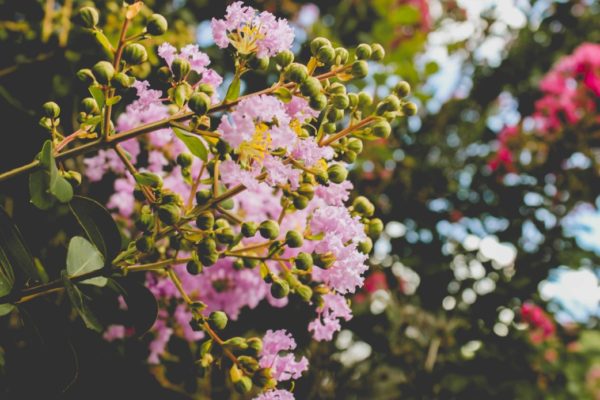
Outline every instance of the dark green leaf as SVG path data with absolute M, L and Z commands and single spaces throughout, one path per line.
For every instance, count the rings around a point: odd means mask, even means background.
M 67 294 L 71 303 L 82 319 L 87 327 L 98 332 L 102 332 L 103 328 L 97 319 L 91 311 L 85 300 L 82 292 L 70 281 L 67 271 L 63 270 L 61 276 Z
M 231 83 L 227 91 L 226 98 L 225 96 L 225 101 L 236 101 L 240 94 L 241 82 L 240 77 L 236 76 Z
M 91 243 L 82 237 L 77 236 L 70 239 L 67 255 L 66 265 L 68 273 L 70 277 L 78 276 L 102 269 L 104 266 L 104 258 L 98 249 Z M 81 283 L 95 285 L 100 287 L 105 286 L 107 282 L 107 278 L 102 276 L 98 276 L 93 278 L 82 281 Z
M 208 155 L 208 151 L 201 139 L 197 136 L 189 134 L 180 129 L 174 127 L 173 130 L 178 138 L 183 141 L 192 154 L 198 157 L 206 162 Z
M 3 255 L 0 261 L 3 263 L 2 268 L 7 277 L 14 282 L 14 272 L 16 268 L 20 268 L 29 278 L 41 281 L 42 280 L 36 267 L 35 267 L 33 258 L 30 252 L 25 245 L 21 235 L 19 231 L 3 208 L 0 208 L 0 248 Z
M 129 278 L 125 278 L 117 280 L 128 308 L 127 314 L 129 319 L 129 324 L 135 328 L 136 335 L 141 336 L 153 326 L 156 320 L 158 312 L 158 306 L 154 295 L 142 284 Z
M 104 94 L 102 90 L 99 86 L 89 86 L 89 91 L 92 96 L 96 101 L 100 110 L 104 107 L 105 102 L 105 98 Z
M 121 96 L 116 96 L 109 98 L 106 102 L 106 104 L 107 106 L 111 106 L 118 103 L 121 99 Z

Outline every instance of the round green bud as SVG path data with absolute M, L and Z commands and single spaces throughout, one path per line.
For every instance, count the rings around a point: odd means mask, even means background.
M 45 116 L 49 118 L 54 119 L 58 118 L 60 114 L 60 107 L 54 102 L 50 101 L 43 104 L 42 108 Z
M 311 255 L 311 254 L 304 252 L 300 252 L 296 257 L 294 262 L 297 269 L 305 271 L 310 269 L 313 265 L 313 259 Z
M 358 103 L 358 94 L 354 93 L 349 93 L 348 96 L 351 109 L 352 108 L 356 107 Z
M 363 147 L 363 143 L 361 139 L 355 138 L 350 138 L 347 144 L 347 148 L 352 151 L 358 154 L 362 153 Z
M 179 165 L 183 168 L 187 168 L 191 166 L 193 159 L 192 155 L 189 153 L 180 153 L 177 157 L 176 161 L 178 165 Z
M 258 355 L 260 354 L 263 348 L 263 343 L 261 339 L 256 337 L 251 338 L 247 339 L 248 348 L 253 354 Z
M 256 70 L 263 71 L 267 69 L 269 65 L 269 58 L 267 57 L 255 57 L 257 56 L 250 58 L 249 64 L 252 69 Z
M 272 239 L 270 240 L 277 238 L 279 234 L 279 225 L 276 221 L 272 220 L 266 220 L 261 223 L 258 228 L 261 236 L 266 239 Z
M 402 109 L 403 113 L 408 116 L 412 116 L 416 114 L 418 110 L 418 109 L 415 103 L 410 102 L 406 102 L 408 103 L 403 104 Z
M 232 337 L 224 342 L 223 345 L 230 349 L 235 350 L 246 350 L 248 347 L 247 340 L 241 337 Z
M 153 228 L 154 224 L 154 218 L 153 216 L 150 212 L 146 213 L 142 212 L 139 218 L 136 222 L 136 226 L 139 230 L 143 231 L 148 232 Z
M 372 237 L 376 237 L 380 235 L 383 231 L 384 227 L 382 220 L 378 218 L 374 218 L 369 221 L 367 229 L 368 231 L 368 235 Z
M 284 68 L 291 64 L 294 60 L 294 53 L 289 50 L 284 50 L 276 55 L 275 57 L 275 61 L 280 68 Z
M 252 381 L 249 377 L 245 376 L 242 376 L 238 381 L 234 382 L 234 387 L 237 392 L 241 394 L 245 394 L 249 393 L 252 389 Z
M 356 161 L 357 155 L 354 151 L 348 150 L 343 153 L 342 158 L 343 161 L 349 163 L 353 163 Z
M 310 98 L 309 101 L 309 106 L 313 109 L 319 111 L 324 109 L 327 105 L 328 100 L 327 98 L 324 94 L 320 94 L 318 95 Z
M 297 294 L 304 301 L 309 303 L 311 299 L 313 294 L 313 291 L 309 286 L 305 285 L 300 285 L 295 288 L 296 295 Z
M 153 14 L 148 20 L 146 26 L 146 32 L 154 36 L 158 36 L 162 35 L 167 32 L 168 27 L 168 23 L 164 16 L 157 14 Z
M 375 61 L 381 61 L 385 56 L 385 51 L 382 45 L 378 43 L 375 43 L 371 45 L 372 54 L 371 52 L 371 59 Z
M 77 15 L 76 22 L 85 28 L 92 29 L 98 24 L 99 20 L 99 14 L 97 10 L 93 7 L 84 7 L 80 9 Z
M 357 60 L 352 64 L 351 68 L 351 72 L 354 78 L 360 79 L 365 78 L 368 74 L 368 63 L 364 60 Z
M 95 99 L 90 97 L 89 97 L 82 99 L 81 105 L 86 114 L 96 114 L 100 111 L 97 103 Z
M 163 183 L 163 181 L 161 177 L 153 173 L 144 171 L 145 172 L 140 172 L 136 178 L 142 180 L 146 186 L 150 186 L 152 188 L 158 188 L 162 187 Z
M 373 135 L 374 135 L 379 138 L 388 138 L 391 133 L 391 127 L 389 123 L 385 120 L 381 120 L 372 125 L 371 128 Z
M 299 186 L 299 187 L 297 191 L 300 195 L 305 197 L 310 200 L 314 197 L 314 186 L 308 183 L 304 183 Z
M 191 65 L 190 65 L 189 61 L 182 58 L 175 58 L 171 65 L 171 69 L 173 73 L 175 80 L 179 81 L 183 80 L 187 76 L 191 69 Z
M 217 246 L 215 240 L 209 237 L 204 237 L 197 245 L 197 252 L 200 256 L 202 254 L 215 253 L 216 251 Z
M 372 105 L 373 101 L 372 97 L 367 93 L 365 92 L 360 92 L 358 95 L 358 108 L 362 110 Z
M 167 225 L 174 225 L 179 221 L 180 217 L 180 211 L 179 207 L 174 204 L 167 204 L 159 207 L 158 212 L 158 216 L 161 221 L 162 222 Z
M 306 67 L 302 64 L 296 63 L 291 63 L 287 68 L 284 74 L 284 78 L 288 81 L 297 83 L 301 83 L 305 81 L 308 77 L 308 72 Z
M 316 56 L 319 50 L 323 47 L 327 46 L 331 46 L 331 42 L 326 38 L 322 37 L 317 37 L 311 41 L 310 45 L 311 55 Z
M 394 112 L 400 110 L 401 105 L 401 101 L 400 100 L 397 96 L 392 94 L 388 96 L 380 102 L 378 108 L 382 108 L 384 111 L 389 112 Z
M 303 235 L 297 231 L 293 230 L 291 230 L 286 233 L 285 243 L 288 247 L 293 248 L 297 248 L 302 246 L 303 244 Z
M 230 228 L 230 225 L 228 221 L 224 218 L 218 218 L 215 222 L 214 227 L 216 228 L 214 229 Z
M 215 311 L 210 313 L 208 320 L 212 327 L 216 328 L 218 330 L 222 330 L 226 327 L 228 322 L 228 318 L 225 312 L 219 311 Z
M 241 355 L 243 356 L 238 356 L 238 361 L 240 365 L 244 370 L 252 372 L 256 371 L 259 367 L 258 361 L 253 357 L 252 357 L 245 355 Z
M 97 81 L 96 80 L 94 75 L 91 69 L 87 68 L 83 68 L 85 69 L 80 69 L 76 74 L 78 79 L 84 83 L 88 85 L 90 85 Z
M 208 111 L 211 104 L 211 99 L 206 93 L 202 92 L 195 92 L 190 98 L 188 102 L 188 106 L 195 114 L 200 115 L 205 115 Z
M 313 261 L 315 265 L 321 268 L 327 269 L 331 267 L 335 261 L 336 259 L 334 255 L 330 252 L 323 254 L 317 253 L 313 253 Z
M 349 56 L 349 54 L 348 50 L 342 47 L 339 47 L 335 49 L 335 62 L 337 65 L 341 65 L 345 64 L 348 60 Z
M 94 75 L 96 79 L 99 83 L 104 85 L 108 85 L 112 79 L 115 73 L 113 65 L 107 61 L 101 61 L 96 63 L 92 69 Z
M 309 200 L 307 197 L 300 195 L 293 197 L 293 204 L 296 209 L 301 210 L 305 209 L 308 206 Z
M 241 232 L 244 237 L 254 237 L 258 229 L 258 227 L 256 223 L 251 221 L 247 221 L 242 223 L 241 228 Z
M 142 236 L 135 241 L 135 246 L 137 250 L 143 253 L 147 253 L 148 252 L 153 248 L 154 244 L 154 242 L 151 237 L 147 236 Z
M 196 90 L 199 92 L 205 93 L 206 94 L 210 97 L 212 97 L 215 92 L 215 90 L 213 86 L 207 83 L 201 83 L 197 86 Z
M 358 249 L 361 253 L 365 254 L 369 254 L 371 251 L 373 247 L 373 243 L 372 239 L 367 237 L 365 241 L 359 243 L 358 245 Z
M 258 265 L 259 261 L 259 260 L 252 258 L 250 258 L 246 257 L 245 259 L 244 257 L 242 263 L 244 267 L 248 269 L 252 269 L 256 267 Z
M 336 94 L 332 96 L 332 106 L 338 109 L 343 110 L 349 107 L 349 99 L 347 95 L 343 94 Z
M 333 122 L 327 122 L 329 123 L 325 123 L 322 125 L 323 129 L 324 132 L 330 134 L 336 132 L 337 128 L 336 124 Z
M 196 225 L 199 229 L 204 230 L 208 230 L 212 229 L 213 226 L 215 221 L 214 215 L 210 212 L 204 212 L 199 215 L 196 219 Z
M 409 95 L 411 91 L 411 88 L 409 83 L 405 81 L 401 81 L 394 87 L 394 91 L 398 97 L 403 98 Z
M 339 94 L 343 94 L 345 95 L 347 93 L 346 88 L 343 84 L 337 82 L 332 84 L 327 87 L 327 92 L 331 94 L 332 95 Z
M 315 175 L 315 179 L 319 184 L 324 185 L 328 183 L 329 182 L 329 178 L 327 172 L 328 171 L 322 171 L 316 174 Z
M 290 290 L 288 282 L 284 280 L 280 279 L 275 279 L 271 285 L 270 291 L 273 297 L 279 299 L 286 297 L 289 293 Z
M 375 210 L 374 206 L 370 200 L 363 196 L 359 196 L 354 199 L 352 204 L 353 210 L 364 216 L 369 217 L 373 215 Z
M 126 89 L 130 87 L 134 83 L 135 79 L 122 72 L 118 72 L 120 73 L 115 74 L 111 82 L 113 86 L 119 89 Z
M 210 199 L 211 199 L 212 195 L 211 191 L 208 189 L 202 189 L 198 191 L 195 194 L 197 205 L 203 205 L 207 204 Z
M 163 66 L 158 69 L 157 73 L 159 80 L 161 80 L 163 82 L 168 82 L 171 78 L 172 74 L 170 68 L 167 66 Z
M 326 65 L 329 65 L 333 63 L 335 59 L 336 54 L 334 48 L 331 46 L 323 46 L 317 51 L 316 58 L 318 61 Z
M 314 77 L 308 77 L 300 86 L 300 90 L 302 94 L 307 97 L 312 97 L 316 96 L 320 94 L 322 90 L 322 86 L 320 80 Z
M 207 267 L 214 265 L 218 260 L 219 258 L 219 253 L 215 252 L 199 254 L 199 259 L 202 264 Z
M 162 204 L 170 204 L 181 205 L 182 201 L 180 195 L 175 193 L 169 192 L 168 193 L 164 193 L 161 198 Z
M 131 43 L 127 45 L 123 50 L 122 57 L 125 62 L 131 65 L 137 65 L 147 61 L 148 55 L 145 47 L 138 43 Z
M 331 122 L 339 121 L 339 120 L 343 119 L 344 115 L 344 113 L 343 109 L 333 108 L 335 107 L 330 107 L 327 111 L 326 116 L 327 120 Z M 342 95 L 335 95 L 338 96 L 344 96 Z
M 338 184 L 343 182 L 347 177 L 348 173 L 347 169 L 340 164 L 338 164 L 334 163 L 329 166 L 327 170 L 328 176 L 330 181 L 331 181 Z
M 222 208 L 226 210 L 232 210 L 235 204 L 233 198 L 229 198 L 220 202 L 219 204 L 221 207 Z
M 232 228 L 228 227 L 226 228 L 222 228 L 214 232 L 217 239 L 220 243 L 227 244 L 229 244 L 233 242 L 235 235 L 235 234 Z
M 254 374 L 252 378 L 254 383 L 260 388 L 264 388 L 271 384 L 273 381 L 272 377 L 271 370 L 270 368 L 261 368 L 263 369 L 258 369 Z
M 356 54 L 356 58 L 360 60 L 366 60 L 370 58 L 372 54 L 372 50 L 370 45 L 364 43 L 357 46 L 355 54 Z
M 202 264 L 198 261 L 194 260 L 190 260 L 186 265 L 186 269 L 189 274 L 193 275 L 197 275 L 201 272 L 203 268 Z

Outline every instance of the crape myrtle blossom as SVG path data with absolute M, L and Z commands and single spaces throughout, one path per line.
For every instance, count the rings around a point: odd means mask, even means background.
M 292 393 L 286 390 L 271 390 L 262 394 L 254 399 L 255 400 L 294 400 L 295 398 Z
M 277 381 L 285 381 L 291 379 L 298 379 L 304 371 L 308 369 L 308 361 L 306 357 L 302 357 L 297 361 L 292 353 L 283 354 L 281 353 L 290 351 L 296 349 L 296 342 L 289 333 L 284 330 L 278 330 L 276 331 L 268 330 L 263 338 L 263 348 L 260 355 L 259 364 L 261 368 L 271 368 L 273 378 Z
M 255 52 L 258 57 L 270 57 L 290 48 L 294 39 L 294 32 L 285 19 L 278 19 L 272 14 L 268 12 L 259 13 L 256 9 L 246 6 L 241 2 L 233 2 L 227 9 L 225 19 L 212 19 L 211 25 L 214 42 L 221 48 L 226 48 L 231 44 L 241 54 L 247 55 Z

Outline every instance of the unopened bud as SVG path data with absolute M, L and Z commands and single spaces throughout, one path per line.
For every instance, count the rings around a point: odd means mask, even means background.
M 147 253 L 148 252 L 153 248 L 154 244 L 154 242 L 151 237 L 145 236 L 143 236 L 136 240 L 135 245 L 137 250 L 143 253 Z
M 385 51 L 383 47 L 379 43 L 375 43 L 371 45 L 372 54 L 371 52 L 371 59 L 375 61 L 381 61 L 385 56 Z
M 360 79 L 365 78 L 368 74 L 368 63 L 364 60 L 358 60 L 353 63 L 351 68 L 351 72 L 354 78 Z
M 196 218 L 196 225 L 199 229 L 204 230 L 208 230 L 212 229 L 213 226 L 215 221 L 214 215 L 210 212 L 205 212 L 201 214 Z
M 364 44 L 360 44 L 356 49 L 356 52 L 355 52 L 357 59 L 362 60 L 366 60 L 370 58 L 372 54 L 372 50 L 370 46 L 367 44 L 362 43 Z
M 319 95 L 314 96 L 309 99 L 309 106 L 313 109 L 319 111 L 323 110 L 327 105 L 328 99 L 326 98 L 328 97 L 323 94 L 319 94 Z
M 97 10 L 93 7 L 84 7 L 79 10 L 76 20 L 82 27 L 90 29 L 94 28 L 98 24 L 99 20 L 99 14 Z
M 312 297 L 313 293 L 312 289 L 309 286 L 305 285 L 300 285 L 295 288 L 296 295 L 297 294 L 304 301 L 309 303 Z
M 206 93 L 202 92 L 195 92 L 190 98 L 188 102 L 188 106 L 195 114 L 200 115 L 205 115 L 207 112 L 211 104 L 211 99 Z
M 201 272 L 203 268 L 202 264 L 198 261 L 194 260 L 190 260 L 186 265 L 186 269 L 188 273 L 192 275 L 196 275 L 200 273 Z
M 302 94 L 307 97 L 313 97 L 318 95 L 321 93 L 322 87 L 321 83 L 318 78 L 312 77 L 308 77 L 300 86 L 300 90 Z
M 318 37 L 314 39 L 313 39 L 310 44 L 310 49 L 313 56 L 316 56 L 319 50 L 323 47 L 327 46 L 331 46 L 331 42 L 326 38 L 322 37 Z
M 43 104 L 42 108 L 45 116 L 49 118 L 54 119 L 58 118 L 60 115 L 60 107 L 54 102 L 50 101 Z
M 297 83 L 301 83 L 305 81 L 308 77 L 308 72 L 306 67 L 302 64 L 296 63 L 291 63 L 285 71 L 284 78 L 288 81 Z
M 341 65 L 345 64 L 348 60 L 349 56 L 349 54 L 348 50 L 342 47 L 339 47 L 335 49 L 335 62 L 337 65 Z
M 284 280 L 280 279 L 275 279 L 271 285 L 270 291 L 273 297 L 277 299 L 280 299 L 286 297 L 289 293 L 290 290 L 288 282 Z
M 275 62 L 282 68 L 284 68 L 291 64 L 294 60 L 294 54 L 289 50 L 284 50 L 276 55 L 275 58 Z
M 131 65 L 137 65 L 147 61 L 148 55 L 145 47 L 138 43 L 129 43 L 123 50 L 122 57 L 125 62 Z
M 259 231 L 262 237 L 266 239 L 272 239 L 270 240 L 277 238 L 279 234 L 279 225 L 276 221 L 272 220 L 266 220 L 259 225 Z
M 167 32 L 168 27 L 168 23 L 164 16 L 157 14 L 153 14 L 148 20 L 146 26 L 146 30 L 150 35 L 157 36 L 162 35 Z
M 106 61 L 101 61 L 96 63 L 92 69 L 94 75 L 96 79 L 99 83 L 104 85 L 108 85 L 112 79 L 114 75 L 114 67 L 110 62 Z
M 113 86 L 119 89 L 126 89 L 132 86 L 133 82 L 134 84 L 135 79 L 122 72 L 118 72 L 120 73 L 115 74 L 111 82 Z
M 207 204 L 210 199 L 211 199 L 212 195 L 211 191 L 208 189 L 203 189 L 198 191 L 197 191 L 195 196 L 198 205 L 203 205 Z
M 215 328 L 219 330 L 224 330 L 227 325 L 228 321 L 228 317 L 227 316 L 224 312 L 220 311 L 215 311 L 211 313 L 210 314 L 208 319 L 210 324 Z
M 288 247 L 293 248 L 297 248 L 302 246 L 303 244 L 303 236 L 299 232 L 294 230 L 291 230 L 286 233 L 285 243 Z
M 189 61 L 182 58 L 175 58 L 171 65 L 171 69 L 173 73 L 174 77 L 176 81 L 180 81 L 184 79 L 188 74 L 190 72 L 191 68 Z
M 258 229 L 258 227 L 256 223 L 251 221 L 247 221 L 241 224 L 241 232 L 244 237 L 253 237 Z
M 158 216 L 161 221 L 162 222 L 167 225 L 174 225 L 179 221 L 180 217 L 180 211 L 179 207 L 173 204 L 167 204 L 159 207 L 158 212 Z
M 372 216 L 375 210 L 374 206 L 366 197 L 362 196 L 357 196 L 359 197 L 355 198 L 352 204 L 354 210 L 360 214 L 368 217 Z
M 310 269 L 313 265 L 313 260 L 312 256 L 308 253 L 304 252 L 300 252 L 296 257 L 294 262 L 297 269 L 305 271 Z
M 371 251 L 373 247 L 373 243 L 372 239 L 367 237 L 366 239 L 358 244 L 358 249 L 361 253 L 365 254 L 369 254 Z
M 330 181 L 337 184 L 341 183 L 346 180 L 348 173 L 347 169 L 340 164 L 332 164 L 328 167 L 327 172 Z
M 411 91 L 411 88 L 409 83 L 405 81 L 401 81 L 394 87 L 394 91 L 398 97 L 403 98 L 409 95 Z
M 335 59 L 336 54 L 334 49 L 333 47 L 329 45 L 330 46 L 324 46 L 320 48 L 317 52 L 316 57 L 318 61 L 326 65 L 329 65 L 333 63 Z
M 403 113 L 408 116 L 412 116 L 417 114 L 418 108 L 416 104 L 411 102 L 406 102 L 408 103 L 403 104 L 402 109 Z
M 368 235 L 372 237 L 376 237 L 380 235 L 383 231 L 384 227 L 382 220 L 378 218 L 374 218 L 369 221 L 367 229 L 368 231 Z

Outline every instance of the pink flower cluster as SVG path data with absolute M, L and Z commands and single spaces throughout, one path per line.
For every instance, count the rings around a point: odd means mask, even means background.
M 272 14 L 266 11 L 260 13 L 255 9 L 244 5 L 240 0 L 229 5 L 224 19 L 217 19 L 213 18 L 211 23 L 213 38 L 218 47 L 227 48 L 230 44 L 236 48 L 239 53 L 244 54 L 256 53 L 257 57 L 270 57 L 290 48 L 294 39 L 294 32 L 285 19 L 278 19 Z
M 526 322 L 533 330 L 531 338 L 536 344 L 548 338 L 554 334 L 556 329 L 554 324 L 550 317 L 544 312 L 542 308 L 529 302 L 525 302 L 521 307 L 521 316 L 524 322 Z
M 296 379 L 300 377 L 302 373 L 308 369 L 308 360 L 304 356 L 297 362 L 293 353 L 287 353 L 282 356 L 282 352 L 288 352 L 296 348 L 296 342 L 289 333 L 284 330 L 278 330 L 276 331 L 268 330 L 263 338 L 263 347 L 259 361 L 260 368 L 270 368 L 272 373 L 273 378 L 277 381 L 285 381 L 291 379 Z

